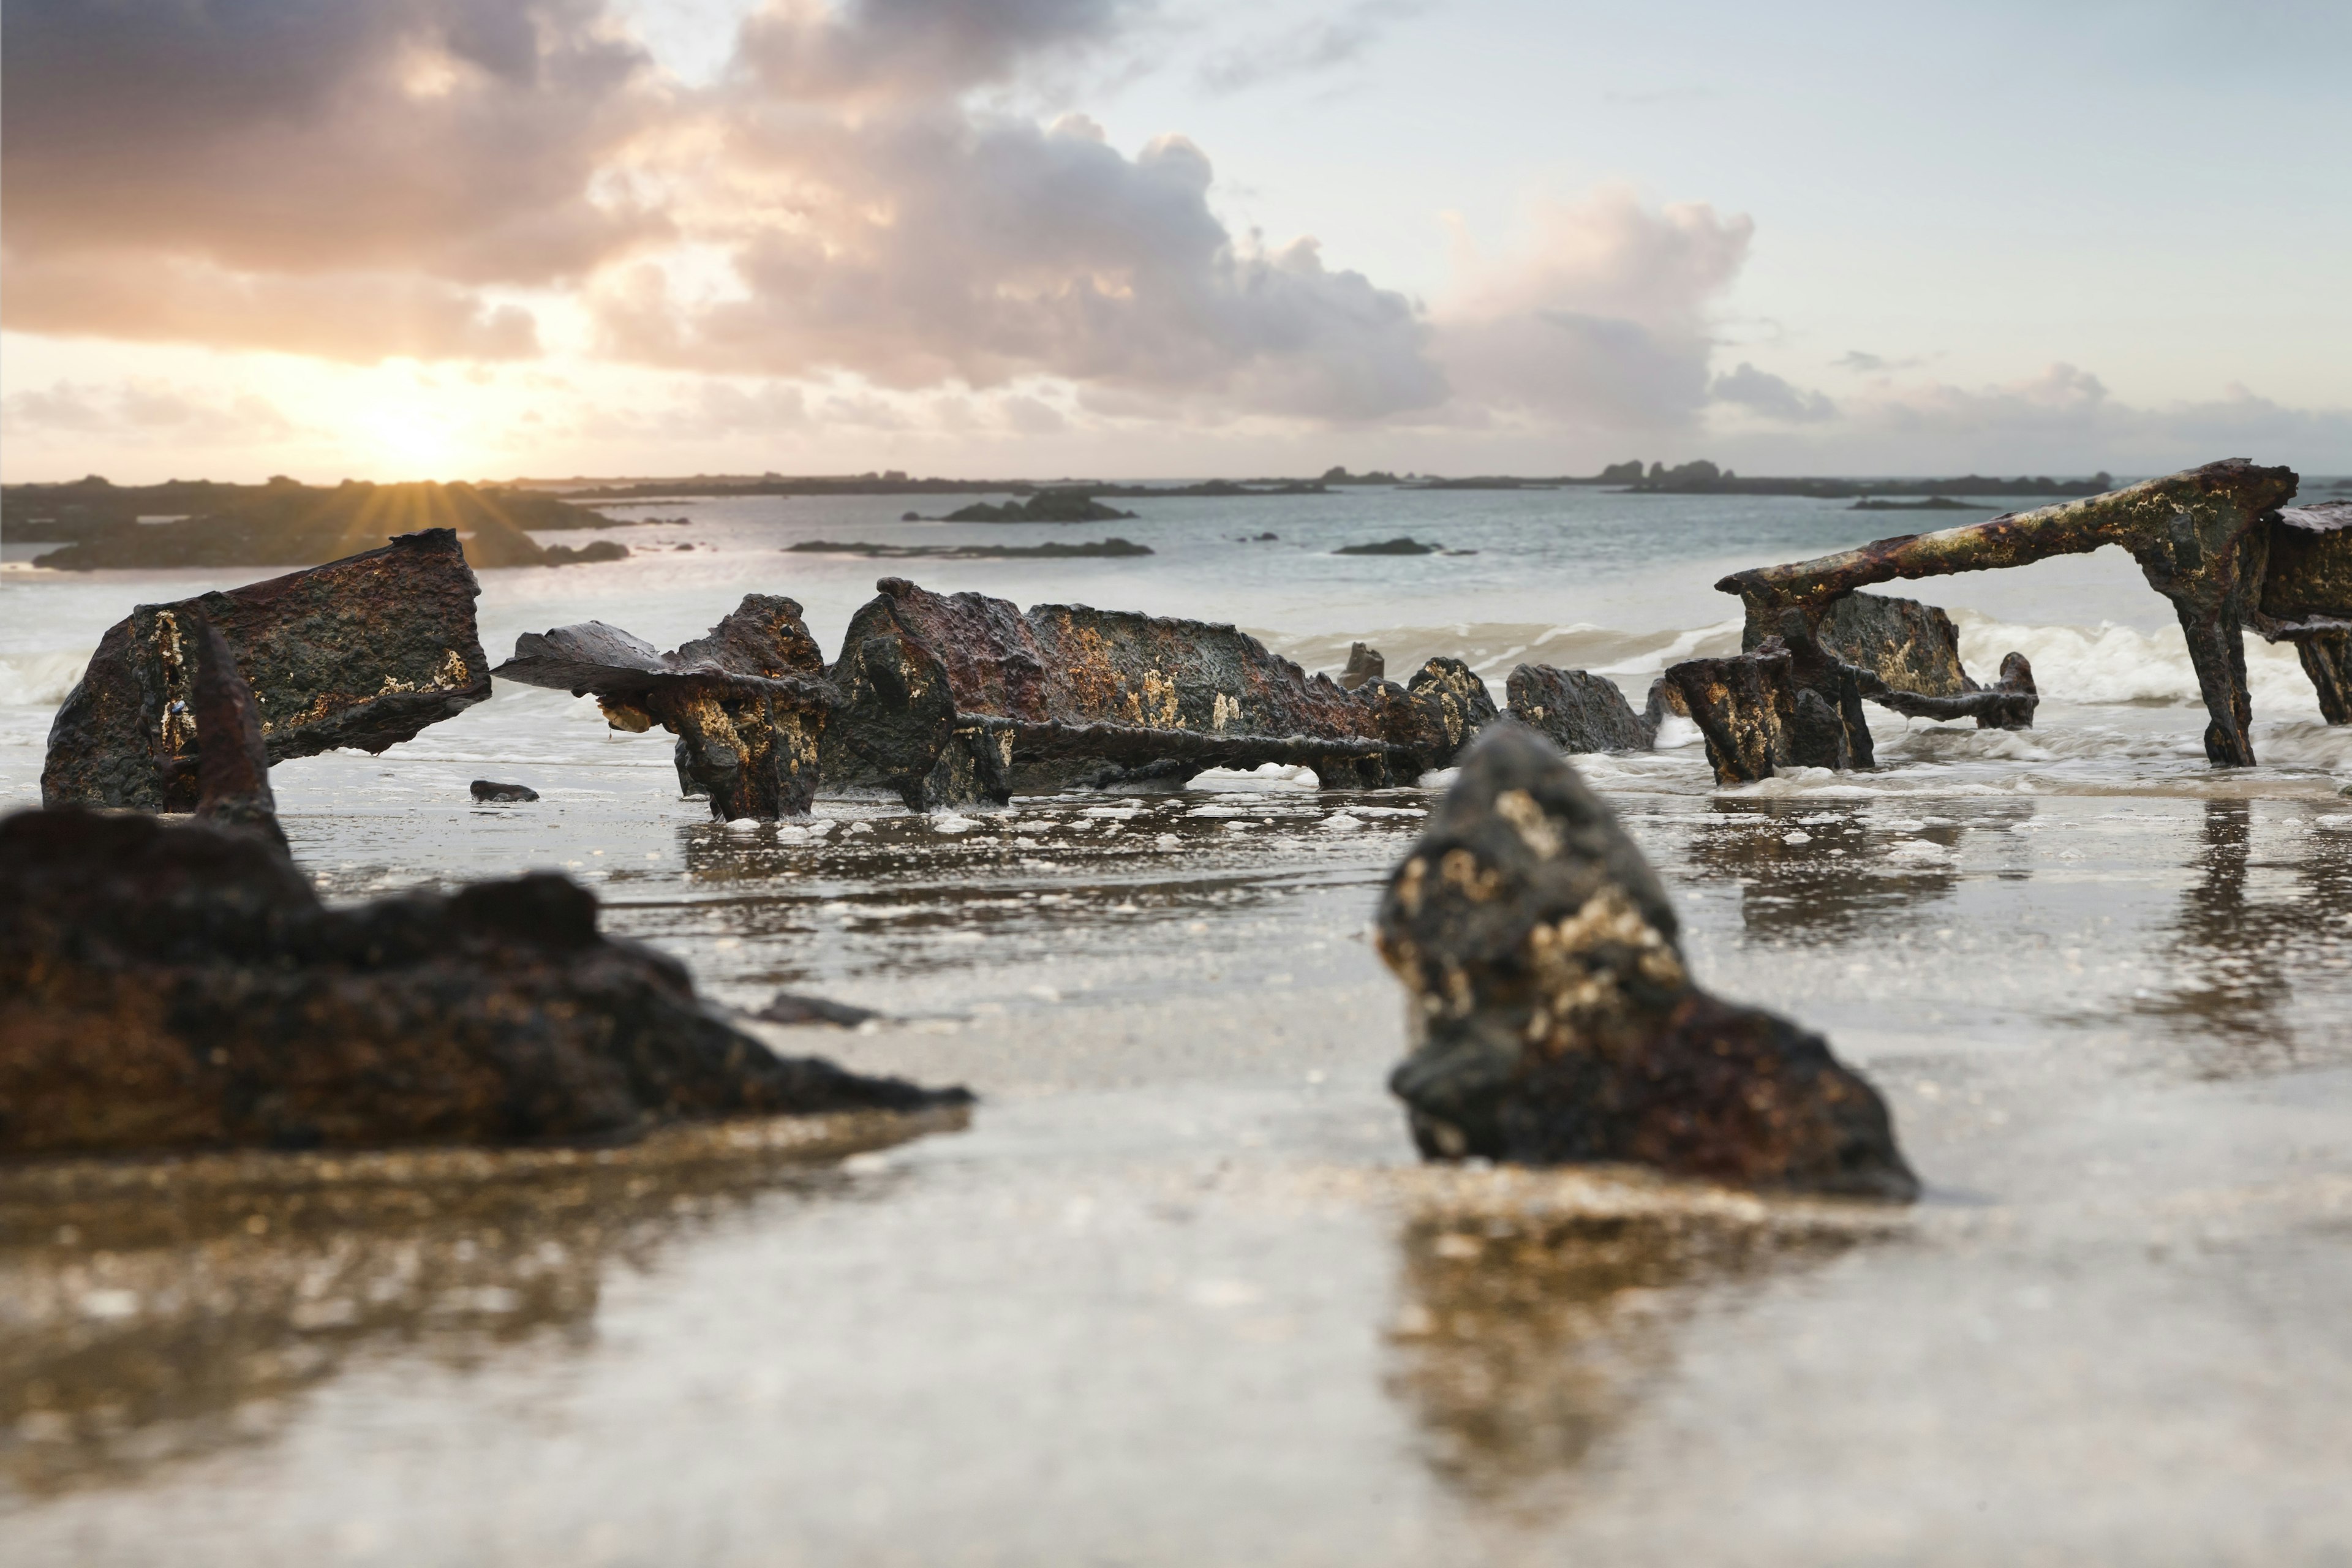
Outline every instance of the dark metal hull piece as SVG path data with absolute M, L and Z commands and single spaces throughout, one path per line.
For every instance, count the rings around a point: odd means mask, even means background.
M 599 931 L 595 897 L 560 876 L 543 874 L 339 909 L 321 906 L 305 877 L 266 838 L 241 829 L 71 808 L 25 812 L 0 821 L 0 1156 L 51 1156 L 230 1147 L 355 1147 L 425 1143 L 503 1144 L 617 1140 L 676 1120 L 870 1109 L 909 1110 L 967 1102 L 969 1095 L 850 1074 L 823 1060 L 782 1058 L 706 1008 L 676 960 Z
M 1514 668 L 1507 681 L 1507 710 L 1514 717 L 1539 731 L 1568 753 L 1648 751 L 1655 742 L 1655 721 L 1635 712 L 1613 680 L 1581 670 L 1523 664 Z
M 84 676 L 62 705 L 51 729 L 42 780 L 44 803 L 184 812 L 196 804 L 197 663 L 189 639 L 199 619 L 218 631 L 257 703 L 263 742 L 271 763 L 347 746 L 377 753 L 488 697 L 491 679 L 476 626 L 477 581 L 451 529 L 399 536 L 385 547 L 263 582 L 165 605 L 141 606 L 106 633 Z
M 1425 1157 L 1528 1163 L 1636 1162 L 1675 1173 L 1748 1186 L 1909 1200 L 1919 1185 L 1896 1146 L 1886 1105 L 1866 1079 L 1837 1061 L 1820 1037 L 1784 1018 L 1712 997 L 1690 982 L 1674 911 L 1654 874 L 1606 806 L 1547 742 L 1520 725 L 1494 726 L 1470 752 L 1459 779 L 1388 884 L 1379 916 L 1379 952 L 1407 989 L 1413 1049 L 1391 1078 Z

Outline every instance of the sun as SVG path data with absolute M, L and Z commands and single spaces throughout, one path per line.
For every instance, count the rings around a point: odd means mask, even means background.
M 456 448 L 455 434 L 446 423 L 426 409 L 410 405 L 377 405 L 359 421 L 371 444 L 384 459 L 400 467 L 400 479 L 444 478 Z

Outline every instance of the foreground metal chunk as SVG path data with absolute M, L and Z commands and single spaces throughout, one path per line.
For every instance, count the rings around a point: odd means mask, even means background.
M 1793 608 L 1816 620 L 1840 597 L 1870 584 L 2021 564 L 2115 544 L 2134 555 L 2151 586 L 2173 602 L 2210 719 L 2205 736 L 2207 755 L 2219 765 L 2251 765 L 2255 758 L 2246 731 L 2252 720 L 2241 629 L 2250 618 L 2272 638 L 2327 639 L 2334 647 L 2305 662 L 2326 706 L 2344 633 L 2352 627 L 2352 546 L 2335 543 L 2340 521 L 2315 530 L 2284 524 L 2276 511 L 2296 493 L 2294 471 L 2229 459 L 2090 498 L 1936 532 L 1891 538 L 1812 561 L 1737 573 L 1716 584 L 1747 603 L 1751 623 L 1778 628 L 1782 612 Z M 2274 546 L 2281 551 L 2282 616 L 2262 609 L 2272 599 L 2265 571 Z
M 1651 750 L 1655 739 L 1656 721 L 1635 712 L 1613 680 L 1581 670 L 1523 664 L 1513 668 L 1507 681 L 1507 711 L 1546 736 L 1569 753 Z
M 1479 740 L 1426 832 L 1391 877 L 1380 911 L 1380 952 L 1408 989 L 1414 1048 L 1391 1079 L 1424 1156 L 1530 1163 L 1637 1162 L 1678 1173 L 1739 1184 L 1909 1200 L 1919 1185 L 1896 1147 L 1885 1102 L 1864 1079 L 1837 1062 L 1822 1038 L 1779 1016 L 1722 1002 L 1692 984 L 1677 942 L 1677 920 L 1654 874 L 1604 805 L 1550 745 L 1517 723 L 1498 723 Z
M 794 600 L 751 594 L 706 636 L 665 655 L 629 633 L 598 621 L 519 637 L 514 657 L 492 672 L 503 679 L 596 697 L 613 728 L 641 732 L 657 722 L 679 738 L 676 757 L 684 791 L 706 795 L 720 819 L 804 815 L 817 789 L 820 742 L 841 694 L 824 677 L 822 658 Z
M 887 786 L 917 809 L 1084 784 L 1183 780 L 1207 768 L 1303 763 L 1331 787 L 1405 783 L 1444 764 L 1496 710 L 1480 680 L 1456 659 L 1431 659 L 1406 686 L 1371 678 L 1351 694 L 1323 675 L 1311 677 L 1234 626 L 1068 605 L 1040 605 L 1024 614 L 1009 602 L 969 593 L 941 595 L 888 577 L 852 621 L 832 676 L 846 704 L 824 734 L 822 773 L 827 787 Z
M 184 812 L 197 801 L 195 664 L 187 638 L 196 617 L 217 628 L 257 703 L 261 738 L 271 763 L 347 746 L 377 753 L 489 696 L 489 673 L 475 625 L 478 584 L 452 530 L 439 529 L 401 536 L 383 548 L 247 586 L 162 605 L 141 605 L 110 630 L 53 722 L 42 779 L 44 802 Z
M 542 874 L 331 910 L 274 845 L 246 830 L 68 809 L 25 812 L 0 821 L 0 1155 L 51 1155 L 223 1146 L 356 1146 L 422 1142 L 511 1143 L 628 1137 L 671 1120 L 872 1108 L 910 1110 L 969 1098 L 849 1074 L 823 1061 L 781 1058 L 705 1008 L 682 965 L 643 946 L 600 934 L 595 897 L 560 876 Z

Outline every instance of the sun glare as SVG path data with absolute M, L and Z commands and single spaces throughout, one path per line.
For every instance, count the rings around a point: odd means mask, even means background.
M 398 466 L 402 471 L 394 477 L 404 479 L 443 478 L 456 447 L 454 433 L 444 421 L 420 407 L 395 405 L 376 405 L 359 422 L 373 447 L 386 461 Z

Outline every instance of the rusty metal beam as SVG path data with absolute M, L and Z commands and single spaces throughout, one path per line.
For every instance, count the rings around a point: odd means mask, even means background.
M 2256 606 L 2272 538 L 2271 515 L 2294 497 L 2298 478 L 2293 470 L 2228 459 L 2085 499 L 1926 534 L 1899 536 L 1813 560 L 1736 573 L 1716 584 L 1774 623 L 1785 607 L 1818 615 L 1834 600 L 1872 584 L 2012 566 L 2116 544 L 2136 558 L 2150 585 L 2173 603 L 2210 718 L 2204 742 L 2209 758 L 2221 766 L 2253 763 L 2242 628 Z

